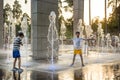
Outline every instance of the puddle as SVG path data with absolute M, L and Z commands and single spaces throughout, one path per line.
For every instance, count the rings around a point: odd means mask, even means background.
M 20 74 L 11 71 L 7 68 L 3 68 L 5 69 L 1 68 L 0 71 L 0 80 L 120 80 L 120 62 L 119 64 L 117 63 L 111 63 L 107 64 L 94 64 L 86 66 L 82 68 L 77 68 L 77 69 L 75 68 L 62 71 L 56 72 L 43 72 L 42 70 L 42 72 L 38 70 L 32 70 L 24 69 L 24 72 Z

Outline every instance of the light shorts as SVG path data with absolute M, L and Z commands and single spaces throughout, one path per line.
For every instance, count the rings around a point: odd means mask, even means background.
M 82 54 L 82 50 L 80 49 L 78 50 L 74 49 L 74 54 Z

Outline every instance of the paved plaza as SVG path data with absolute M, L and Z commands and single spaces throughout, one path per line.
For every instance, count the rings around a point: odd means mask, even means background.
M 84 61 L 85 65 L 83 68 L 81 65 L 79 56 L 77 56 L 75 64 L 71 67 L 70 65 L 72 61 L 73 53 L 73 51 L 72 50 L 68 50 L 64 51 L 60 54 L 59 55 L 58 60 L 55 60 L 54 63 L 54 68 L 55 69 L 51 70 L 52 64 L 51 66 L 51 61 L 50 59 L 42 60 L 33 60 L 32 58 L 32 54 L 30 50 L 27 51 L 27 58 L 24 50 L 21 50 L 22 60 L 22 67 L 24 70 L 24 72 L 20 74 L 11 71 L 12 67 L 12 60 L 13 60 L 11 56 L 7 60 L 8 53 L 11 53 L 11 50 L 7 50 L 9 51 L 2 51 L 5 53 L 0 53 L 0 76 L 1 80 L 107 80 L 105 79 L 112 80 L 119 80 L 120 78 L 120 54 L 118 53 L 98 53 L 94 51 L 89 51 L 89 55 L 88 56 L 84 55 Z M 99 77 L 99 79 L 95 79 L 98 77 Z M 71 47 L 70 45 L 69 47 Z M 116 79 L 113 79 L 114 78 Z

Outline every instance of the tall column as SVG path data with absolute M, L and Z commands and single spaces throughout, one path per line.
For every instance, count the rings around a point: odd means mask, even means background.
M 107 28 L 107 0 L 105 0 L 105 7 L 104 5 L 105 9 L 105 33 L 106 35 L 108 31 Z
M 3 46 L 3 0 L 0 0 L 0 48 L 4 47 Z
M 89 25 L 91 25 L 91 0 L 89 0 Z
M 47 49 L 48 45 L 47 36 L 49 24 L 50 23 L 48 18 L 51 11 L 55 11 L 57 17 L 58 15 L 57 16 L 58 12 L 58 0 L 31 0 L 31 6 L 32 6 L 31 10 L 32 26 L 31 32 L 32 38 L 32 47 L 33 55 L 33 59 L 45 59 L 47 58 L 47 54 L 50 54 Z
M 73 0 L 73 4 L 74 8 L 73 7 L 74 14 L 73 16 L 74 20 L 73 25 L 74 29 L 73 27 L 74 30 L 74 34 L 77 30 L 77 26 L 79 18 L 80 19 L 82 19 L 84 23 L 84 0 Z

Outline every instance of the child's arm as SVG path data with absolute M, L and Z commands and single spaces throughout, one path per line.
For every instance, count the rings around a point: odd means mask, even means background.
M 21 45 L 23 46 L 22 42 Z
M 93 39 L 89 39 L 81 38 L 84 40 L 95 40 Z
M 23 46 L 22 40 L 20 38 L 20 45 Z
M 23 46 L 22 40 L 20 43 L 21 46 Z

